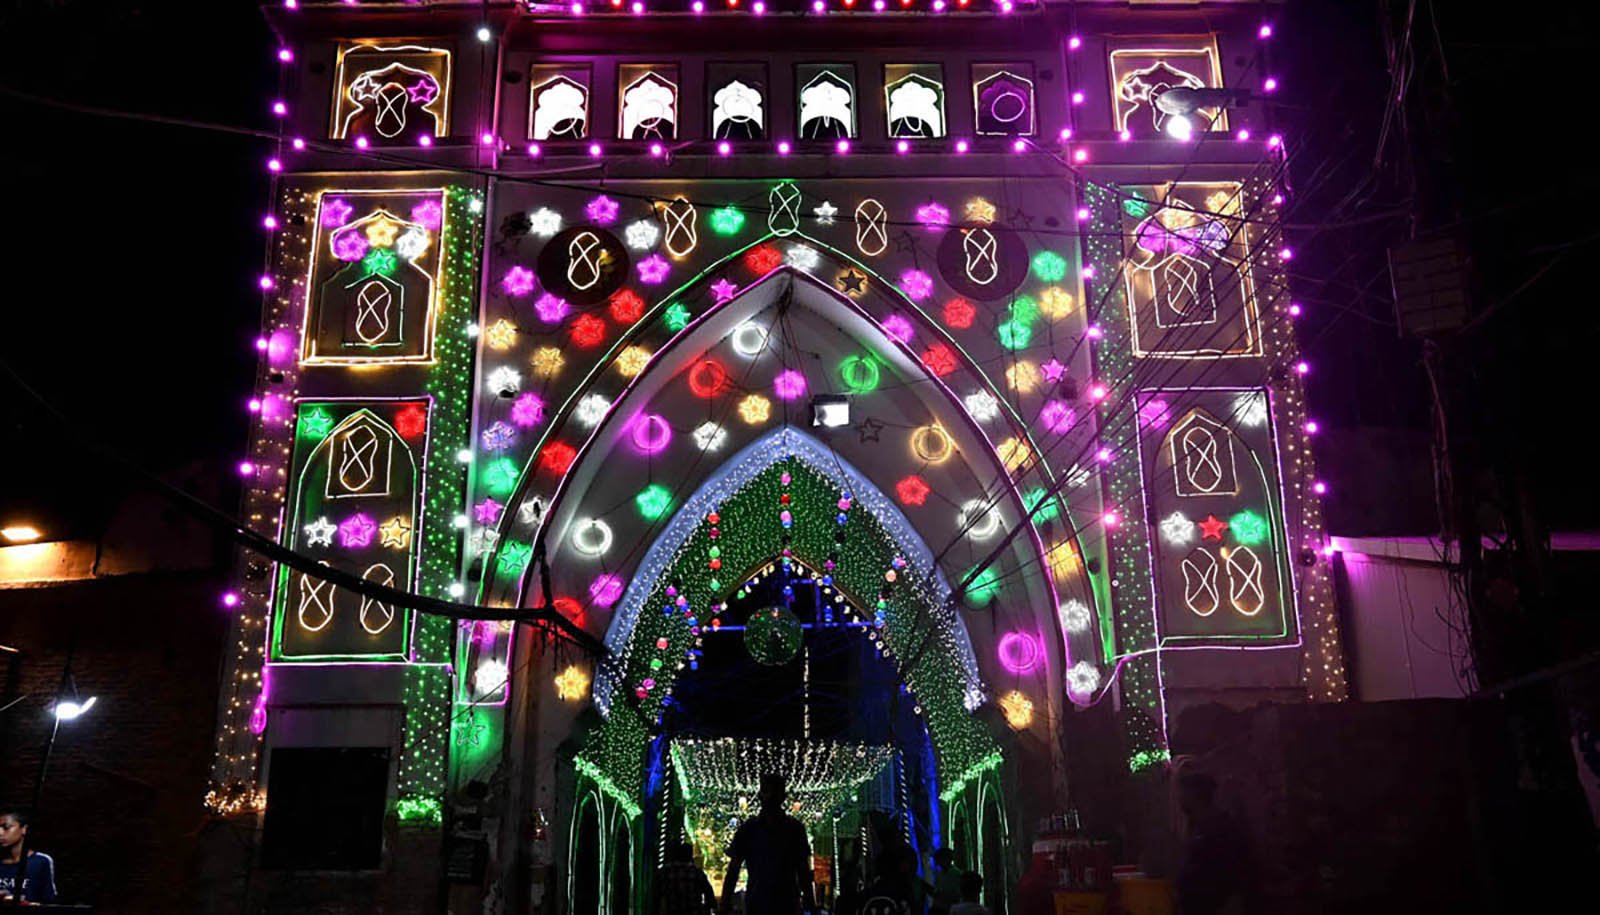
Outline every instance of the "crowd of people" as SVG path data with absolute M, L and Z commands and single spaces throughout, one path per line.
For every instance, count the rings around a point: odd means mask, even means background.
M 814 900 L 809 843 L 803 824 L 783 810 L 787 787 L 780 775 L 763 775 L 759 790 L 760 812 L 738 828 L 729 850 L 729 864 L 719 897 L 693 859 L 688 843 L 676 844 L 660 877 L 658 915 L 731 915 L 741 870 L 748 878 L 741 911 L 746 915 L 798 915 L 820 911 Z M 1178 909 L 1186 915 L 1253 911 L 1252 893 L 1255 877 L 1248 838 L 1240 823 L 1215 803 L 1216 781 L 1202 772 L 1186 772 L 1177 780 L 1178 798 L 1189 831 L 1183 863 L 1175 881 Z M 960 869 L 950 848 L 935 851 L 930 880 L 919 876 L 919 858 L 910 845 L 888 844 L 877 853 L 874 879 L 864 887 L 853 868 L 838 883 L 832 915 L 992 915 L 982 903 L 983 876 Z M 1055 872 L 1035 874 L 1030 870 L 1016 890 L 1015 909 L 1022 915 L 1051 915 L 1055 910 Z
M 746 915 L 795 915 L 820 911 L 813 894 L 813 877 L 808 837 L 803 824 L 783 810 L 787 787 L 781 775 L 767 774 L 762 777 L 758 794 L 760 813 L 739 826 L 728 851 L 729 860 L 720 895 L 713 892 L 709 879 L 693 862 L 691 846 L 681 841 L 669 848 L 667 865 L 659 873 L 657 915 L 729 915 L 734 911 L 741 872 L 747 877 L 740 910 Z M 864 887 L 854 872 L 841 879 L 832 915 L 991 915 L 980 901 L 984 885 L 980 874 L 959 870 L 949 849 L 936 851 L 932 881 L 919 878 L 918 855 L 908 844 L 891 844 L 878 851 L 875 878 Z

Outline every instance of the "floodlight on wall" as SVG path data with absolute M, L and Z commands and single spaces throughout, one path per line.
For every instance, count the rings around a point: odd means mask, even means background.
M 1201 109 L 1238 107 L 1248 102 L 1261 100 L 1248 90 L 1239 89 L 1177 86 L 1168 89 L 1154 96 L 1153 103 L 1158 110 L 1167 116 L 1164 127 L 1167 134 L 1175 139 L 1187 141 L 1192 138 L 1195 129 L 1193 115 Z
M 850 400 L 847 395 L 829 394 L 820 394 L 812 397 L 811 401 L 812 411 L 812 425 L 816 427 L 835 428 L 850 425 Z
M 0 535 L 7 543 L 16 544 L 30 543 L 39 540 L 43 535 L 39 529 L 31 524 L 21 523 L 7 525 L 0 529 Z
M 67 700 L 58 701 L 54 708 L 54 716 L 59 721 L 70 721 L 75 720 L 90 710 L 96 703 L 97 697 L 92 696 L 83 701 Z

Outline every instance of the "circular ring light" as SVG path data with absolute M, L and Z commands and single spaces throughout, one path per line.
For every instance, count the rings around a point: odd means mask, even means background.
M 1001 525 L 1000 513 L 984 499 L 973 499 L 965 502 L 961 505 L 958 517 L 959 525 L 967 528 L 966 533 L 969 538 L 978 541 L 987 540 L 999 532 Z
M 639 416 L 632 425 L 631 434 L 634 446 L 643 454 L 652 455 L 664 450 L 670 442 L 672 435 L 671 427 L 660 414 L 647 413 Z
M 933 423 L 916 428 L 911 434 L 910 443 L 913 454 L 920 460 L 928 464 L 941 464 L 950 458 L 955 449 L 952 439 L 939 423 Z
M 748 320 L 736 328 L 731 335 L 731 344 L 736 352 L 740 355 L 749 358 L 757 357 L 765 349 L 769 333 L 768 329 Z
M 591 517 L 578 521 L 572 537 L 573 548 L 584 556 L 597 557 L 608 552 L 613 542 L 613 534 L 611 528 L 603 521 Z
M 998 658 L 1003 667 L 1011 673 L 1022 674 L 1030 671 L 1037 667 L 1041 659 L 1042 651 L 1039 642 L 1032 635 L 1018 631 L 1011 631 L 1001 637 L 997 647 Z

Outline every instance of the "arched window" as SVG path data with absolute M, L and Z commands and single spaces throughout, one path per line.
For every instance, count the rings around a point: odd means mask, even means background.
M 569 863 L 569 893 L 573 915 L 601 915 L 602 851 L 600 837 L 600 814 L 595 793 L 589 792 L 582 798 L 574 814 L 573 827 L 569 845 L 571 857 Z
M 413 581 L 421 510 L 417 455 L 403 430 L 419 443 L 426 428 L 427 401 L 328 401 L 299 403 L 290 520 L 284 531 L 285 544 L 328 565 L 386 587 L 409 591 Z M 350 592 L 316 576 L 282 566 L 277 591 L 277 612 L 272 641 L 274 659 L 281 662 L 335 658 L 404 659 L 409 655 L 410 613 L 392 603 Z
M 625 64 L 621 69 L 622 86 L 619 109 L 619 138 L 630 140 L 669 140 L 677 137 L 678 109 L 678 87 L 676 81 L 659 71 L 667 68 L 633 68 Z M 670 68 L 670 76 L 675 76 L 675 68 Z
M 1259 355 L 1261 346 L 1248 248 L 1248 230 L 1240 216 L 1244 212 L 1238 184 L 1197 183 L 1133 189 L 1134 197 L 1123 206 L 1130 239 L 1125 284 L 1132 328 L 1132 346 L 1136 355 L 1188 356 Z
M 302 359 L 307 363 L 370 364 L 384 362 L 426 362 L 432 359 L 432 310 L 441 268 L 439 236 L 442 229 L 442 202 L 440 192 L 364 191 L 324 191 L 319 202 L 316 247 L 313 252 L 312 291 L 305 321 Z
M 420 137 L 441 137 L 447 134 L 450 85 L 451 54 L 449 50 L 414 46 L 385 47 L 363 45 L 342 49 L 339 56 L 333 138 L 362 138 L 372 145 L 416 144 Z
M 711 124 L 713 138 L 721 139 L 757 140 L 766 136 L 766 117 L 763 92 L 757 86 L 735 78 L 723 84 L 713 92 Z
M 885 86 L 889 136 L 896 138 L 937 138 L 947 136 L 944 89 L 937 65 L 891 65 L 887 70 L 888 81 Z
M 801 85 L 799 92 L 799 134 L 803 140 L 833 140 L 854 137 L 856 133 L 855 96 L 853 85 L 853 68 L 834 67 L 830 68 L 814 68 Z M 807 73 L 803 68 L 802 77 Z
M 1031 64 L 1006 64 L 1002 65 L 975 65 L 973 89 L 977 133 L 981 135 L 1016 136 L 1029 136 L 1036 132 L 1035 100 Z
M 589 136 L 590 96 L 586 71 L 575 72 L 565 68 L 545 68 L 535 67 L 530 99 L 529 137 L 540 141 L 583 140 Z
M 1150 515 L 1156 519 L 1155 574 L 1163 639 L 1282 636 L 1288 634 L 1285 610 L 1290 601 L 1284 593 L 1289 577 L 1282 565 L 1284 548 L 1274 444 L 1267 395 L 1259 390 L 1203 390 L 1178 392 L 1140 392 L 1140 415 Z M 1190 408 L 1176 415 L 1169 402 L 1182 399 Z

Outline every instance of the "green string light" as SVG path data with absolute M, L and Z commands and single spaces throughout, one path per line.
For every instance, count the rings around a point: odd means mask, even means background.
M 449 586 L 456 580 L 460 559 L 460 534 L 451 523 L 465 501 L 466 468 L 455 456 L 467 443 L 461 430 L 470 429 L 469 414 L 475 348 L 467 327 L 475 320 L 481 227 L 481 199 L 474 189 L 454 184 L 444 189 L 446 216 L 441 242 L 444 258 L 435 341 L 436 363 L 429 372 L 424 388 L 433 399 L 432 427 L 442 432 L 431 437 L 424 465 L 427 480 L 425 514 L 419 533 L 423 541 L 416 587 L 421 594 L 449 600 Z M 396 810 L 402 821 L 440 826 L 452 736 L 450 677 L 452 620 L 432 614 L 422 614 L 416 622 L 413 661 L 403 673 L 404 739 L 398 765 Z
M 710 626 L 712 605 L 731 596 L 750 574 L 768 566 L 783 547 L 784 532 L 777 515 L 782 493 L 790 493 L 793 525 L 787 529 L 790 550 L 800 566 L 818 570 L 834 555 L 833 587 L 849 601 L 844 607 L 872 608 L 879 602 L 893 558 L 901 552 L 883 526 L 857 504 L 842 527 L 836 521 L 841 493 L 830 480 L 801 461 L 788 459 L 766 469 L 717 507 L 719 538 L 711 538 L 704 520 L 681 546 L 648 598 L 621 657 L 625 672 L 616 697 L 607 720 L 579 755 L 613 787 L 634 798 L 643 794 L 644 750 L 650 736 L 645 721 L 653 721 L 696 640 L 685 612 L 662 613 L 671 600 L 665 589 L 673 585 L 701 626 Z M 942 778 L 953 779 L 997 750 L 991 736 L 965 706 L 968 682 L 957 644 L 929 583 L 903 569 L 885 601 L 885 625 L 869 631 L 886 656 L 921 645 L 929 624 L 939 628 L 912 670 L 900 670 L 926 721 Z M 715 547 L 723 572 L 711 573 L 705 561 Z M 987 569 L 991 588 L 998 591 L 998 573 Z M 647 679 L 654 684 L 641 699 L 635 695 Z M 785 470 L 792 478 L 786 488 L 779 480 Z

